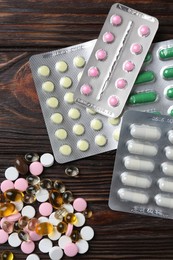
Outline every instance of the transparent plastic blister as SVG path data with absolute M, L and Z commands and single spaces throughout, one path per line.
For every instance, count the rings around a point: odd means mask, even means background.
M 30 58 L 30 64 L 34 81 L 48 133 L 55 159 L 58 163 L 63 163 L 83 158 L 115 149 L 117 148 L 119 128 L 121 122 L 121 118 L 111 119 L 99 114 L 92 110 L 82 107 L 75 103 L 74 96 L 74 92 L 81 74 L 95 44 L 96 40 L 93 40 L 85 43 L 46 53 L 35 55 Z
M 116 155 L 111 186 L 109 200 L 109 207 L 114 210 L 119 211 L 139 214 L 172 219 L 173 217 L 173 118 L 165 115 L 155 115 L 151 113 L 129 110 L 124 113 L 122 123 L 119 142 Z
M 111 117 L 117 117 L 121 114 L 129 94 L 142 65 L 146 55 L 151 45 L 153 39 L 158 28 L 158 20 L 155 18 L 118 3 L 112 6 L 100 34 L 90 57 L 86 66 L 83 74 L 75 92 L 76 102 L 84 106 L 89 107 L 106 116 Z
M 165 41 L 152 44 L 147 56 L 146 55 L 146 59 L 136 80 L 134 86 L 126 104 L 125 110 L 130 109 L 139 111 L 154 112 L 160 114 L 173 116 L 173 40 L 168 40 L 170 41 Z

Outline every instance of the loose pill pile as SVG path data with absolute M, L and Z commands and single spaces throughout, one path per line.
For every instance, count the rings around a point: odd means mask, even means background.
M 156 115 L 149 113 L 129 110 L 124 113 L 119 142 L 115 162 L 113 175 L 109 199 L 109 207 L 114 210 L 134 213 L 172 219 L 173 201 L 173 124 L 173 120 L 170 116 Z
M 158 28 L 158 20 L 155 18 L 130 8 L 118 3 L 112 6 L 89 59 L 77 88 L 75 92 L 76 102 L 82 105 L 93 109 L 100 113 L 109 117 L 118 117 L 121 113 L 138 74 Z
M 132 92 L 129 97 L 126 105 L 125 109 L 131 109 L 139 111 L 145 111 L 159 113 L 164 115 L 168 115 L 173 116 L 173 102 L 172 104 L 173 96 L 173 40 L 168 40 L 170 41 L 165 41 L 152 44 L 152 46 L 146 58 L 146 61 L 143 66 L 135 82 Z
M 56 162 L 63 163 L 87 157 L 93 155 L 116 149 L 117 147 L 121 118 L 109 118 L 97 113 L 93 110 L 88 108 L 87 109 L 75 103 L 74 92 L 84 67 L 88 59 L 95 44 L 96 40 L 55 51 L 32 56 L 30 60 L 31 69 L 38 95 L 49 137 Z M 87 93 L 89 90 L 87 86 L 82 89 Z
M 0 188 L 0 244 L 8 243 L 12 248 L 20 247 L 21 251 L 27 255 L 26 260 L 39 260 L 40 258 L 34 251 L 37 244 L 39 250 L 43 253 L 48 254 L 50 260 L 55 260 L 62 259 L 63 255 L 73 257 L 78 254 L 85 254 L 89 249 L 89 242 L 94 236 L 94 231 L 92 227 L 85 225 L 86 219 L 92 217 L 92 211 L 88 209 L 88 203 L 83 197 L 75 198 L 70 190 L 67 190 L 65 185 L 61 180 L 41 179 L 40 177 L 46 167 L 51 167 L 54 163 L 54 158 L 52 154 L 46 153 L 40 156 L 36 153 L 28 153 L 23 157 L 17 157 L 13 166 L 8 167 L 5 172 L 6 179 L 1 183 Z M 14 255 L 12 251 L 5 250 L 1 254 L 1 260 L 14 260 Z M 66 171 L 72 176 L 76 176 L 79 172 L 75 166 Z M 36 207 L 38 207 L 39 213 L 36 212 Z

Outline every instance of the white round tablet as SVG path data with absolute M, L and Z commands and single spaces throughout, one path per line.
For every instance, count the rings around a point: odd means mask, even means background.
M 13 232 L 15 233 L 10 234 L 8 238 L 8 242 L 11 247 L 16 247 L 20 246 L 20 245 L 22 242 L 19 237 L 17 232 Z
M 63 208 L 65 208 L 68 212 L 69 213 L 73 213 L 74 211 L 74 209 L 72 205 L 70 204 L 66 204 L 68 203 L 64 204 L 63 203 Z
M 31 254 L 27 256 L 26 260 L 40 260 L 40 257 L 36 254 Z
M 63 251 L 59 246 L 55 246 L 51 248 L 49 252 L 49 256 L 51 260 L 60 260 L 63 256 Z
M 40 161 L 44 167 L 51 167 L 54 163 L 54 158 L 52 154 L 48 153 L 45 153 L 40 157 Z
M 46 202 L 47 201 L 49 197 L 49 193 L 48 190 L 40 188 L 38 191 L 37 193 L 36 191 L 36 197 L 37 201 L 42 202 Z
M 55 212 L 53 212 L 49 217 L 49 221 L 52 225 L 57 226 L 61 221 L 61 220 L 56 218 L 55 216 Z
M 81 230 L 80 232 L 81 238 L 87 241 L 91 240 L 94 236 L 94 231 L 92 227 L 88 226 L 84 226 Z
M 48 253 L 53 246 L 53 244 L 51 240 L 47 238 L 42 238 L 44 239 L 41 239 L 38 245 L 39 250 L 44 253 Z
M 19 175 L 19 173 L 17 169 L 15 167 L 11 166 L 12 167 L 8 167 L 5 171 L 5 175 L 6 179 L 13 181 L 17 179 Z
M 79 212 L 75 213 L 77 219 L 75 223 L 74 222 L 74 226 L 79 227 L 83 226 L 85 222 L 85 216 L 81 213 L 77 213 Z
M 53 227 L 53 232 L 52 232 L 48 235 L 49 239 L 53 240 L 51 241 L 56 241 L 61 237 L 61 233 L 59 231 L 58 233 L 57 227 Z
M 62 236 L 61 236 L 58 242 L 58 244 L 60 247 L 60 248 L 64 249 L 66 245 L 72 242 L 71 238 L 68 236 L 64 235 Z
M 78 252 L 79 254 L 83 254 L 87 252 L 89 248 L 89 246 L 88 242 L 82 239 L 81 239 L 77 241 L 76 244 L 78 248 Z
M 29 205 L 28 205 L 24 207 L 23 208 L 21 212 L 22 216 L 26 216 L 31 219 L 32 218 L 34 217 L 36 213 L 35 208 Z

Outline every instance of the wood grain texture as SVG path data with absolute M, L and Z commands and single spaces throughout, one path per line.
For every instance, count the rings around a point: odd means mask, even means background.
M 31 74 L 28 62 L 31 55 L 80 43 L 97 37 L 109 10 L 114 1 L 108 0 L 75 1 L 57 0 L 27 0 L 23 1 L 11 0 L 0 0 L 0 181 L 4 180 L 4 172 L 7 167 L 13 165 L 16 155 L 23 155 L 27 152 L 36 152 L 40 153 L 52 151 Z M 111 211 L 108 206 L 108 198 L 116 150 L 63 165 L 57 164 L 44 172 L 44 176 L 53 179 L 60 178 L 75 195 L 86 198 L 94 216 L 87 222 L 95 229 L 95 237 L 90 243 L 90 249 L 87 254 L 77 255 L 74 259 L 100 260 L 104 259 L 145 260 L 173 259 L 173 221 L 169 220 Z M 150 0 L 129 1 L 118 1 L 131 7 L 159 18 L 160 26 L 154 41 L 168 40 L 173 38 L 173 6 L 172 1 Z M 69 178 L 64 173 L 65 168 L 72 165 L 77 166 L 80 170 L 79 178 Z M 21 254 L 20 248 L 12 248 L 17 260 L 26 259 L 26 255 Z M 49 259 L 48 254 L 41 254 L 37 248 L 35 252 L 39 254 L 41 259 Z M 0 246 L 0 253 L 4 249 L 11 249 L 7 244 Z M 62 259 L 69 259 L 67 256 Z

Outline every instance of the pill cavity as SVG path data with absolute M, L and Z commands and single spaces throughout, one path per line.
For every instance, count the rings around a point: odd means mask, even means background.
M 114 107 L 118 106 L 119 102 L 119 100 L 117 96 L 111 95 L 113 96 L 110 96 L 108 100 L 108 104 L 113 107 Z
M 155 80 L 155 76 L 154 72 L 150 71 L 143 71 L 139 73 L 134 84 L 136 85 L 143 84 L 147 83 L 152 82 Z
M 60 80 L 60 85 L 64 88 L 70 88 L 72 84 L 72 82 L 71 78 L 66 76 L 67 77 L 62 77 Z
M 118 194 L 122 200 L 129 201 L 133 202 L 134 203 L 146 204 L 147 203 L 149 199 L 148 195 L 144 193 L 131 190 L 124 188 L 122 188 L 118 190 Z
M 88 76 L 91 77 L 98 77 L 99 75 L 99 69 L 96 67 L 90 67 L 88 71 Z
M 147 64 L 145 63 L 150 63 L 152 60 L 152 54 L 149 52 L 148 52 L 145 58 L 144 63 Z
M 173 67 L 167 67 L 169 68 L 165 68 L 163 71 L 162 75 L 164 79 L 168 80 L 173 79 Z
M 140 36 L 142 37 L 146 37 L 149 36 L 150 32 L 150 28 L 148 26 L 144 25 L 142 25 L 141 27 L 140 25 L 139 31 L 138 31 Z
M 158 184 L 160 189 L 161 190 L 165 192 L 171 192 L 172 194 L 173 190 L 173 181 L 169 179 L 165 178 L 161 178 L 158 180 Z
M 115 86 L 119 89 L 124 89 L 127 85 L 127 81 L 124 79 L 121 78 L 116 81 Z
M 53 92 L 54 90 L 54 86 L 53 82 L 49 81 L 47 81 L 42 84 L 42 89 L 46 92 Z
M 173 147 L 172 146 L 169 146 L 165 147 L 165 153 L 166 157 L 170 160 L 173 160 Z
M 141 176 L 140 174 L 136 174 L 129 172 L 123 172 L 120 177 L 121 178 L 121 182 L 125 185 L 134 187 L 143 188 L 149 188 L 151 185 L 152 181 L 149 177 Z
M 66 72 L 68 68 L 68 64 L 64 61 L 58 61 L 55 66 L 55 67 L 57 71 L 62 73 Z
M 166 97 L 169 99 L 173 99 L 173 87 L 168 87 L 170 88 L 166 89 Z
M 133 43 L 130 49 L 132 53 L 137 55 L 141 53 L 143 49 L 142 45 L 138 43 L 134 43 L 134 45 Z
M 143 125 L 132 124 L 130 127 L 130 134 L 135 138 L 146 140 L 153 141 L 159 140 L 161 136 L 161 132 L 160 128 L 153 126 L 147 125 L 141 124 Z
M 161 167 L 164 174 L 169 176 L 173 176 L 173 164 L 169 162 L 165 162 L 161 164 Z
M 130 72 L 134 70 L 135 66 L 133 62 L 131 61 L 125 61 L 124 66 L 123 64 L 123 68 L 126 72 Z
M 41 77 L 42 76 L 46 77 L 50 75 L 50 70 L 48 66 L 44 65 L 42 67 L 41 65 L 38 69 L 38 73 Z
M 113 42 L 115 38 L 114 34 L 110 32 L 106 32 L 103 36 L 103 40 L 105 43 L 109 43 L 108 44 Z
M 129 140 L 127 143 L 127 148 L 130 153 L 139 155 L 150 156 L 155 156 L 157 154 L 158 150 L 158 149 L 155 145 L 146 143 L 133 140 Z
M 124 166 L 127 168 L 125 169 L 134 170 L 148 172 L 152 172 L 154 169 L 155 165 L 153 161 L 149 160 L 140 159 L 139 157 L 130 156 L 126 156 L 123 160 L 124 162 Z
M 168 60 L 173 58 L 173 47 L 169 47 L 171 48 L 165 48 L 160 50 L 159 53 L 159 58 L 162 60 Z
M 170 197 L 170 196 L 162 194 L 157 194 L 155 197 L 156 204 L 159 206 L 169 208 L 171 208 L 172 210 L 173 206 L 173 198 Z
M 157 98 L 157 93 L 154 91 L 149 91 L 145 92 L 146 91 L 135 94 L 131 94 L 128 100 L 128 103 L 131 105 L 143 104 L 151 102 L 155 102 Z
M 96 59 L 102 61 L 106 59 L 107 57 L 107 53 L 104 49 L 100 49 L 96 51 L 95 55 Z
M 71 92 L 67 92 L 64 96 L 64 101 L 69 104 L 73 104 L 75 102 L 74 99 L 74 93 Z
M 73 63 L 75 67 L 79 68 L 83 68 L 84 67 L 86 62 L 84 57 L 80 56 L 77 56 L 73 59 Z
M 82 94 L 87 96 L 91 94 L 92 92 L 92 88 L 89 84 L 85 84 L 83 85 L 82 85 L 80 90 Z
M 122 17 L 119 15 L 113 14 L 115 15 L 112 15 L 110 19 L 110 23 L 114 26 L 118 26 L 121 25 L 122 21 Z

